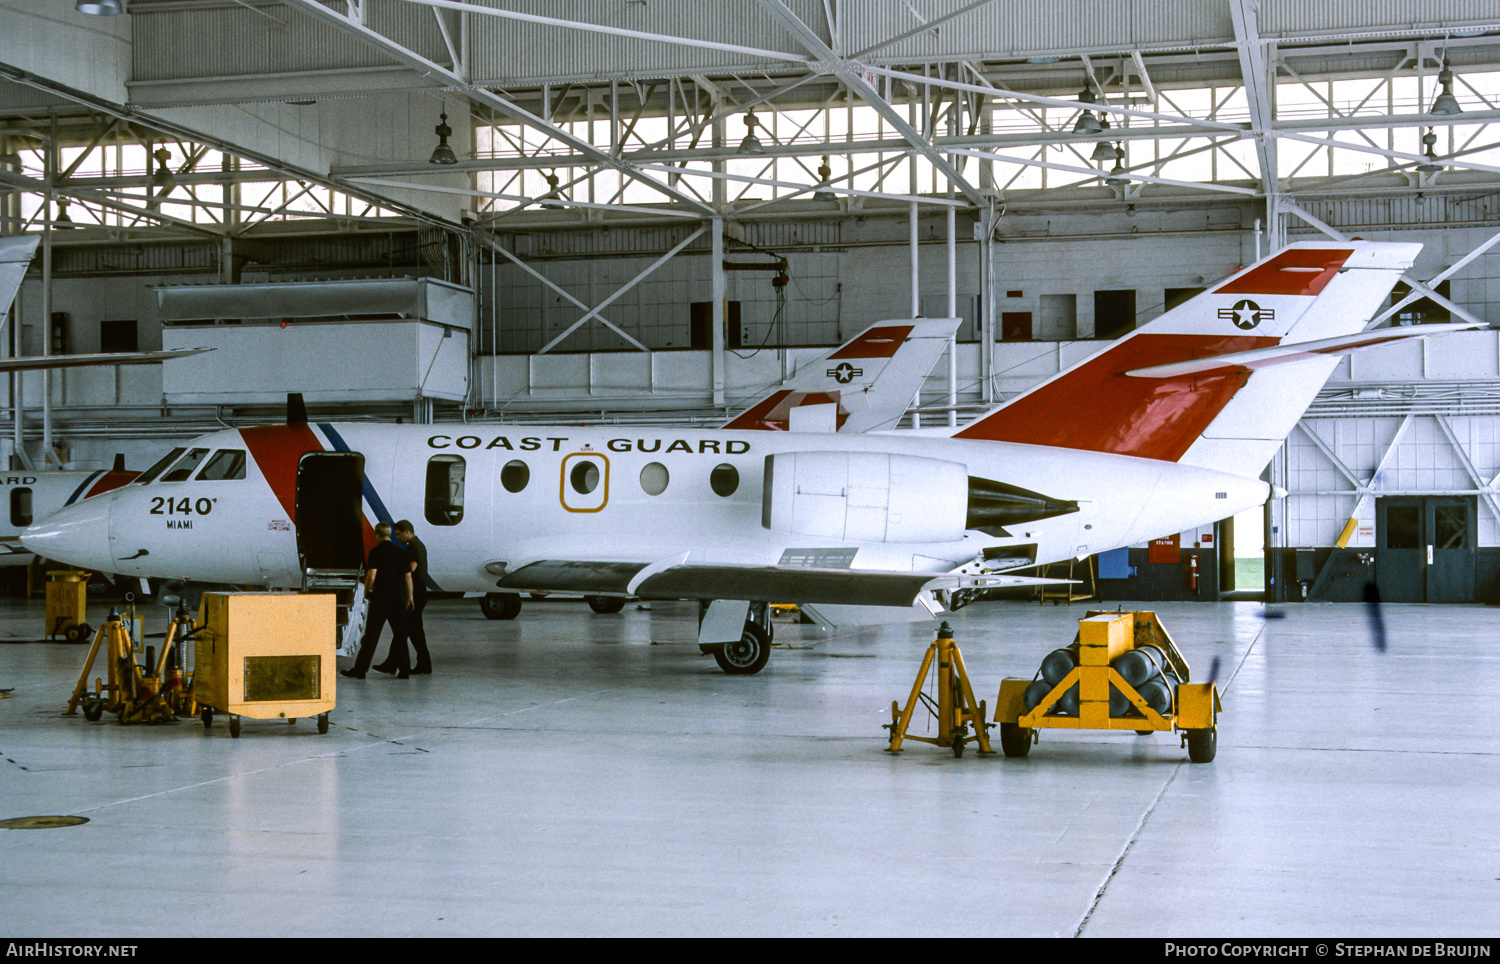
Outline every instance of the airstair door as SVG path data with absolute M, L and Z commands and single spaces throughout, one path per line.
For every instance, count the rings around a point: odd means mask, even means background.
M 351 452 L 311 453 L 302 456 L 298 466 L 296 489 L 296 535 L 298 552 L 302 570 L 360 570 L 364 561 L 362 497 L 364 469 L 363 455 Z

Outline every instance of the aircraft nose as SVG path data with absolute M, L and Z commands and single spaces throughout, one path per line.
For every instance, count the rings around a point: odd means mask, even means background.
M 23 547 L 43 558 L 97 571 L 116 572 L 119 568 L 111 558 L 109 539 L 109 515 L 113 499 L 99 497 L 66 507 L 40 520 L 22 532 L 20 537 Z

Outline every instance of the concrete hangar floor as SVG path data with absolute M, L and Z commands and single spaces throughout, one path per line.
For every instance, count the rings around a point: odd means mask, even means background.
M 12 937 L 319 935 L 796 935 L 1493 936 L 1500 927 L 1500 646 L 1500 609 L 1387 605 L 1388 652 L 1374 651 L 1364 609 L 1349 605 L 1294 605 L 1269 621 L 1258 603 L 1151 604 L 1199 673 L 1218 655 L 1225 694 L 1216 762 L 1192 765 L 1175 737 L 1046 733 L 1027 759 L 963 755 L 916 743 L 897 756 L 883 752 L 890 702 L 907 694 L 933 627 L 894 625 L 835 635 L 778 619 L 776 654 L 760 676 L 727 677 L 695 649 L 693 605 L 665 604 L 596 616 L 580 601 L 529 602 L 516 622 L 488 622 L 471 600 L 441 600 L 427 610 L 433 676 L 341 681 L 331 729 L 247 721 L 240 739 L 192 720 L 150 727 L 60 717 L 86 649 L 61 643 L 0 644 L 0 753 L 0 817 L 79 814 L 90 822 L 70 828 L 0 831 L 0 931 Z M 1084 608 L 986 602 L 959 612 L 952 622 L 979 694 L 992 702 L 1002 676 L 1030 676 L 1046 652 L 1070 640 Z M 0 639 L 34 639 L 44 618 L 40 602 L 0 601 Z M 165 629 L 164 610 L 155 609 L 146 630 Z

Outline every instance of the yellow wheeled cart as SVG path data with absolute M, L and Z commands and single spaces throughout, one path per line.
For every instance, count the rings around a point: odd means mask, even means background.
M 205 729 L 210 728 L 216 712 L 228 714 L 230 736 L 239 737 L 241 717 L 260 720 L 316 717 L 320 734 L 328 731 L 328 713 L 335 707 L 336 596 L 329 594 L 259 593 L 205 593 L 202 604 L 202 626 L 196 634 L 194 693 Z
M 70 642 L 81 642 L 88 639 L 91 630 L 86 621 L 86 589 L 91 573 L 85 570 L 48 570 L 46 588 L 46 632 L 49 639 L 62 635 Z
M 1001 748 L 1007 758 L 1026 756 L 1040 729 L 1132 730 L 1142 734 L 1157 731 L 1180 731 L 1193 763 L 1212 762 L 1217 744 L 1216 715 L 1222 708 L 1215 682 L 1190 683 L 1190 668 L 1153 611 L 1131 612 L 1090 612 L 1080 623 L 1075 645 L 1052 653 L 1044 663 L 1041 680 L 1006 679 L 1001 683 L 994 720 L 999 724 Z

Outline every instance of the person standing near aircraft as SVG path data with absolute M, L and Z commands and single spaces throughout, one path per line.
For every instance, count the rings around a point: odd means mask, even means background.
M 413 524 L 407 520 L 400 520 L 394 524 L 394 540 L 405 544 L 412 592 L 413 605 L 407 616 L 406 636 L 415 651 L 416 659 L 410 670 L 413 675 L 431 674 L 431 662 L 426 642 L 422 616 L 427 600 L 427 578 L 428 574 L 427 547 L 415 536 Z M 404 639 L 393 639 L 391 653 L 384 662 L 373 668 L 380 672 L 393 672 L 406 658 Z M 398 646 L 402 648 L 401 659 L 397 659 L 396 650 Z
M 393 631 L 392 658 L 398 679 L 409 678 L 405 638 L 408 612 L 414 608 L 412 576 L 406 554 L 391 541 L 392 527 L 383 521 L 373 528 L 378 542 L 370 551 L 366 565 L 365 585 L 368 607 L 367 623 L 354 666 L 350 669 L 340 671 L 341 676 L 363 680 L 370 665 L 384 625 L 389 622 Z

